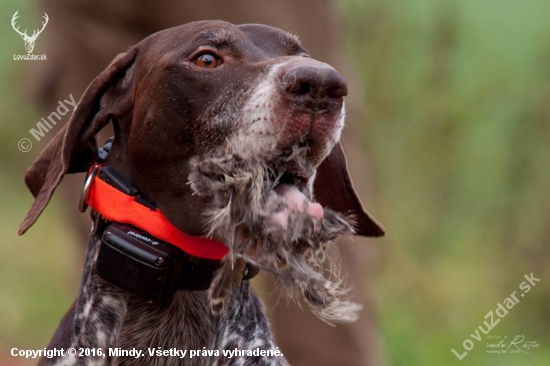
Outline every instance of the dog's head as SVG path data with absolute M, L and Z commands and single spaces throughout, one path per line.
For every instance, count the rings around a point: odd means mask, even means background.
M 281 230 L 294 230 L 291 240 L 299 240 L 300 234 L 288 223 L 295 212 L 315 224 L 310 229 L 316 236 L 321 230 L 318 224 L 326 218 L 327 210 L 354 215 L 357 234 L 376 237 L 385 232 L 364 210 L 352 186 L 339 140 L 344 123 L 347 86 L 340 74 L 330 66 L 311 58 L 295 36 L 275 28 L 261 25 L 234 25 L 218 20 L 191 23 L 154 34 L 119 56 L 90 85 L 82 97 L 70 121 L 50 143 L 26 174 L 25 180 L 36 200 L 19 228 L 22 234 L 37 220 L 65 173 L 85 172 L 97 157 L 95 135 L 110 122 L 114 124 L 115 140 L 107 163 L 136 185 L 145 197 L 156 204 L 177 228 L 192 235 L 211 234 L 227 242 L 228 229 L 245 217 L 246 213 L 228 213 L 225 229 L 222 210 L 238 203 L 240 211 L 252 211 L 250 227 L 262 223 L 258 217 Z M 239 190 L 247 193 L 239 202 Z

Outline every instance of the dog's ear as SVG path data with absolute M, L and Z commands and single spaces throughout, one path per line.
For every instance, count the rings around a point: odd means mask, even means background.
M 35 200 L 31 208 L 20 225 L 19 235 L 24 234 L 30 226 L 32 226 L 47 205 L 54 191 L 66 173 L 74 173 L 86 171 L 97 156 L 97 147 L 95 136 L 122 108 L 126 108 L 123 99 L 131 88 L 133 73 L 130 69 L 136 57 L 137 50 L 135 47 L 127 52 L 116 57 L 113 61 L 87 88 L 79 102 L 70 120 L 50 142 L 26 173 L 25 181 Z
M 329 156 L 323 161 L 317 170 L 317 174 L 314 183 L 314 191 L 316 199 L 320 204 L 340 213 L 350 213 L 354 215 L 357 223 L 356 228 L 358 235 L 373 237 L 385 236 L 385 231 L 383 227 L 365 211 L 355 191 L 348 172 L 346 157 L 340 142 L 333 149 Z

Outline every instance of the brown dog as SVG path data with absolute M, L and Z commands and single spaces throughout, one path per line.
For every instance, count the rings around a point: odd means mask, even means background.
M 91 237 L 81 291 L 76 302 L 64 319 L 50 347 L 146 349 L 152 347 L 187 349 L 273 349 L 274 345 L 259 302 L 246 283 L 238 288 L 227 282 L 236 258 L 244 259 L 276 274 L 287 284 L 301 292 L 317 314 L 327 321 L 352 320 L 354 306 L 338 299 L 340 289 L 310 267 L 322 258 L 326 242 L 352 231 L 350 218 L 336 212 L 355 215 L 358 235 L 383 236 L 383 229 L 365 213 L 351 185 L 343 152 L 338 143 L 345 116 L 343 98 L 348 91 L 344 80 L 332 67 L 311 59 L 295 37 L 277 29 L 258 25 L 235 26 L 224 22 L 198 22 L 156 33 L 121 55 L 88 87 L 70 122 L 52 141 L 27 173 L 26 182 L 36 199 L 20 228 L 22 234 L 37 220 L 64 174 L 86 171 L 95 160 L 97 152 L 95 136 L 109 122 L 114 123 L 115 139 L 107 163 L 130 182 L 182 232 L 197 236 L 209 234 L 230 247 L 232 255 L 224 258 L 210 288 L 210 297 L 206 291 L 178 291 L 168 302 L 149 304 L 99 278 L 93 270 L 102 233 L 95 231 Z M 187 360 L 190 365 L 217 364 L 285 364 L 283 357 L 219 358 L 196 358 Z M 108 364 L 177 364 L 178 358 L 143 357 L 135 359 L 111 357 L 97 359 Z M 62 359 L 63 364 L 86 364 L 85 358 Z

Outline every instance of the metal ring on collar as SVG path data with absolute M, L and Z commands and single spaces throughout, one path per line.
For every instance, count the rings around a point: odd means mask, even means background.
M 97 165 L 92 168 L 91 172 L 87 175 L 81 194 L 79 202 L 79 209 L 81 212 L 85 212 L 88 206 L 88 203 L 86 202 L 89 197 L 93 180 L 97 174 L 98 170 L 98 166 Z

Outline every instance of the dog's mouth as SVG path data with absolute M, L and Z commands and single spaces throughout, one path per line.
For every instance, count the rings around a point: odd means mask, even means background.
M 297 169 L 294 169 L 289 166 L 284 166 L 277 164 L 269 164 L 269 178 L 271 187 L 275 188 L 280 185 L 287 185 L 295 187 L 306 194 L 308 183 L 312 176 L 304 172 Z
M 311 177 L 307 177 L 298 173 L 294 173 L 285 169 L 282 173 L 280 172 L 275 173 L 270 176 L 270 180 L 272 181 L 274 187 L 281 185 L 289 185 L 294 186 L 300 190 L 300 191 L 304 191 L 306 186 L 308 182 Z
M 269 181 L 265 195 L 265 202 L 267 210 L 272 212 L 270 220 L 280 226 L 282 230 L 287 230 L 290 217 L 292 213 L 304 214 L 309 216 L 318 221 L 322 220 L 324 215 L 323 208 L 319 203 L 314 202 L 311 189 L 312 183 L 314 176 L 314 170 L 310 164 L 304 164 L 307 160 L 298 161 L 288 158 L 288 156 L 283 156 L 280 160 L 269 169 L 270 173 L 268 177 Z
M 253 235 L 258 228 L 269 227 L 268 231 L 274 235 L 284 237 L 288 240 L 297 240 L 292 222 L 297 220 L 310 226 L 312 232 L 320 232 L 323 219 L 326 217 L 326 210 L 314 200 L 312 188 L 317 166 L 308 155 L 309 149 L 302 144 L 296 144 L 280 154 L 268 159 L 246 158 L 233 154 L 224 154 L 220 157 L 204 158 L 197 162 L 194 171 L 189 178 L 192 189 L 200 195 L 212 197 L 210 212 L 220 210 L 218 215 L 210 215 L 220 222 L 221 216 L 233 223 L 248 223 Z M 215 235 L 215 228 L 224 225 L 211 225 L 210 234 Z
M 224 259 L 223 265 L 214 278 L 210 291 L 212 309 L 216 313 L 231 289 L 230 280 L 234 259 L 242 259 L 276 275 L 287 288 L 289 294 L 297 291 L 303 294 L 315 313 L 321 318 L 329 322 L 350 320 L 356 308 L 345 301 L 339 301 L 345 292 L 339 286 L 339 281 L 331 282 L 322 275 L 322 265 L 327 244 L 340 236 L 349 235 L 353 232 L 353 223 L 349 217 L 335 212 L 314 201 L 311 188 L 317 166 L 307 158 L 307 149 L 296 148 L 290 153 L 276 157 L 267 162 L 252 158 L 248 159 L 232 154 L 225 154 L 221 157 L 207 157 L 193 162 L 189 182 L 194 192 L 202 196 L 210 197 L 211 207 L 206 213 L 210 235 L 228 245 L 231 254 Z

